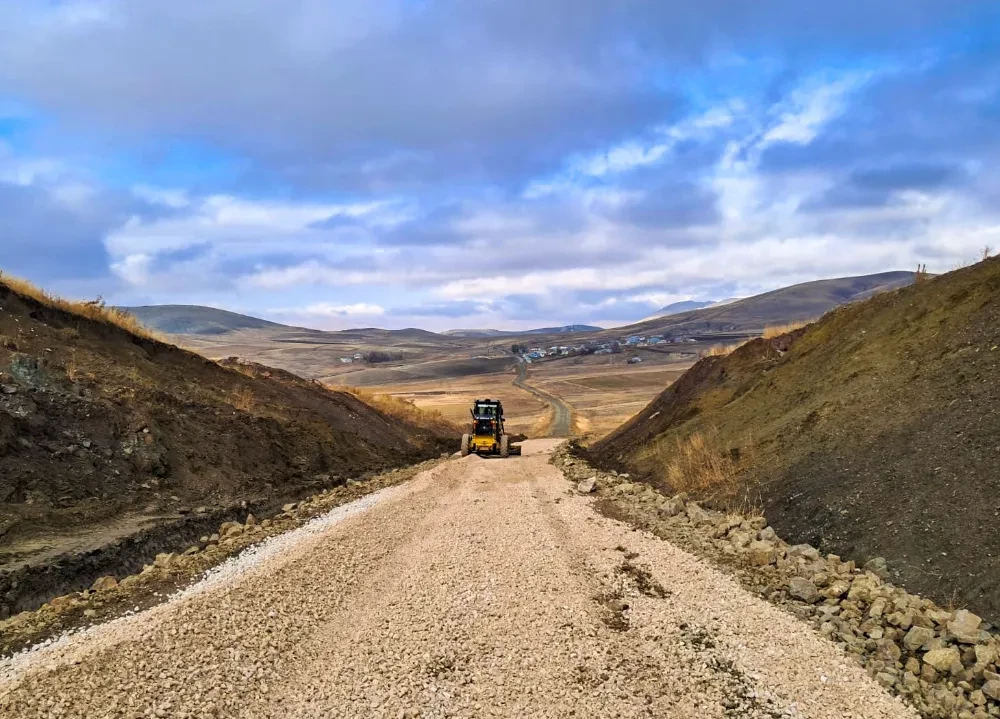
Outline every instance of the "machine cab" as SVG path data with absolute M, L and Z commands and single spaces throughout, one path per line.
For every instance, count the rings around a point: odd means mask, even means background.
M 500 400 L 484 399 L 476 399 L 470 412 L 472 419 L 472 433 L 463 435 L 462 444 L 462 457 L 474 452 L 481 455 L 496 454 L 506 458 L 510 454 L 520 454 L 520 448 L 511 446 L 505 431 L 503 407 Z
M 475 401 L 471 411 L 473 419 L 473 444 L 477 450 L 496 450 L 500 438 L 503 433 L 503 412 L 502 405 L 499 400 L 484 399 Z

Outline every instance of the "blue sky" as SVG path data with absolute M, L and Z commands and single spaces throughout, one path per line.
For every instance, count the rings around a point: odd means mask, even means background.
M 191 1 L 187 0 L 0 0 L 0 268 L 72 297 L 102 296 L 119 304 L 205 303 L 281 321 L 333 329 L 353 326 L 522 328 L 579 321 L 609 325 L 635 321 L 672 301 L 742 296 L 810 279 L 916 267 L 945 272 L 1000 244 L 1000 10 L 995 2 L 920 0 L 845 0 L 825 6 L 788 0 L 742 3 L 731 0 L 504 0 Z

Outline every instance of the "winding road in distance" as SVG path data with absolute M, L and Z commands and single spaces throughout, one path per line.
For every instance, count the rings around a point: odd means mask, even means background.
M 553 419 L 549 434 L 550 437 L 559 438 L 569 437 L 572 433 L 572 408 L 563 399 L 528 384 L 527 379 L 527 363 L 519 359 L 516 366 L 517 376 L 513 382 L 515 386 L 528 392 L 548 403 L 553 409 Z

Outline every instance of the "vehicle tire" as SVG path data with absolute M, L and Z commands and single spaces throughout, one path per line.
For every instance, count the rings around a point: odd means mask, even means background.
M 500 456 L 504 458 L 509 457 L 509 437 L 506 435 L 502 435 L 500 443 Z
M 461 456 L 464 457 L 469 455 L 470 451 L 470 435 L 464 434 L 461 441 Z

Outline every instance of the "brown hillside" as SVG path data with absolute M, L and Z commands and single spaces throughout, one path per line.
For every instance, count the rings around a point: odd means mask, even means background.
M 610 338 L 627 334 L 663 334 L 668 336 L 687 335 L 693 336 L 723 332 L 734 332 L 744 334 L 757 334 L 770 326 L 814 320 L 832 309 L 910 284 L 914 281 L 915 272 L 894 271 L 869 275 L 817 280 L 790 286 L 724 304 L 662 316 L 597 334 L 598 337 Z
M 319 487 L 326 487 L 378 470 L 426 459 L 452 449 L 456 430 L 438 419 L 390 416 L 354 397 L 261 365 L 220 364 L 124 328 L 113 313 L 84 316 L 37 293 L 18 293 L 0 280 L 0 615 L 31 607 L 66 591 L 83 588 L 102 574 L 137 570 L 169 541 L 182 542 L 234 512 L 265 511 Z
M 884 555 L 897 582 L 945 603 L 954 600 L 1000 619 L 1000 486 L 1000 259 L 994 259 L 832 311 L 815 324 L 782 337 L 750 342 L 729 356 L 704 358 L 630 422 L 591 449 L 595 459 L 608 466 L 627 467 L 651 481 L 667 484 L 692 436 L 697 434 L 707 447 L 706 458 L 721 458 L 738 481 L 704 489 L 704 495 L 734 494 L 752 486 L 771 523 L 792 542 L 811 542 L 824 550 L 861 560 Z

